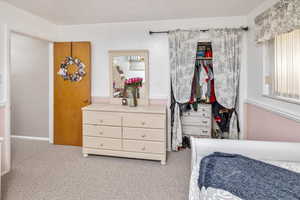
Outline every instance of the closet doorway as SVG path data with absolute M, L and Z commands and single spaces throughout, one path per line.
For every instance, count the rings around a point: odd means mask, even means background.
M 13 138 L 30 139 L 45 140 L 49 141 L 50 123 L 50 86 L 49 81 L 50 77 L 49 66 L 49 41 L 42 40 L 21 34 L 12 32 L 10 35 L 10 82 L 11 104 L 11 134 Z

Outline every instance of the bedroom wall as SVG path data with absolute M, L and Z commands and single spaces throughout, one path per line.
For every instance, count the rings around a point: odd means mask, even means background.
M 169 59 L 168 38 L 167 34 L 161 34 L 149 35 L 149 30 L 158 31 L 179 29 L 203 29 L 212 28 L 239 27 L 247 25 L 247 17 L 242 17 L 203 18 L 188 19 L 178 20 L 149 21 L 141 22 L 115 23 L 84 25 L 60 26 L 59 37 L 59 41 L 91 41 L 92 45 L 92 95 L 97 102 L 107 101 L 109 94 L 109 84 L 108 51 L 112 50 L 145 49 L 149 50 L 150 90 L 150 96 L 151 102 L 165 102 L 169 95 L 170 78 L 169 73 Z M 246 92 L 247 76 L 246 72 L 247 56 L 247 41 L 245 32 L 242 60 L 243 61 L 242 68 L 240 97 L 241 106 L 246 97 Z M 244 120 L 240 118 L 242 133 L 241 135 L 244 139 Z M 240 109 L 241 116 L 244 116 L 244 108 L 242 105 Z M 203 34 L 204 42 L 207 35 Z
M 243 17 L 229 17 L 225 18 L 206 18 L 196 19 L 174 20 L 138 22 L 122 23 L 113 23 L 89 25 L 61 26 L 60 31 L 59 40 L 64 41 L 91 41 L 92 45 L 92 95 L 98 97 L 109 97 L 109 82 L 108 59 L 108 50 L 115 50 L 142 49 L 148 49 L 150 52 L 149 56 L 150 64 L 150 98 L 155 99 L 164 99 L 168 97 L 169 91 L 169 63 L 168 40 L 167 34 L 163 34 L 149 35 L 149 30 L 155 31 L 168 30 L 173 30 L 179 28 L 183 29 L 192 28 L 229 27 L 239 27 L 246 24 L 246 19 Z
M 269 141 L 292 142 L 300 142 L 300 124 L 292 120 L 286 118 L 264 108 L 256 106 L 251 104 L 247 104 L 247 108 L 248 118 L 247 122 L 248 126 L 247 131 L 248 132 L 247 139 L 252 140 Z
M 41 18 L 21 9 L 15 7 L 7 3 L 1 1 L 0 4 L 0 24 L 5 24 L 9 27 L 8 28 L 14 31 L 45 39 L 50 40 L 56 40 L 57 26 L 46 20 Z
M 247 71 L 248 77 L 247 86 L 247 102 L 250 106 L 245 105 L 249 110 L 247 115 L 248 127 L 247 139 L 253 139 L 262 138 L 265 140 L 280 140 L 297 141 L 299 136 L 293 127 L 298 127 L 300 119 L 300 105 L 277 100 L 266 97 L 262 95 L 263 89 L 263 58 L 261 45 L 257 45 L 254 41 L 255 40 L 254 25 L 254 21 L 255 17 L 279 1 L 277 0 L 269 0 L 249 14 L 248 19 L 250 30 L 248 34 L 248 64 Z M 281 117 L 280 118 L 284 117 L 283 123 L 271 123 L 270 119 Z M 271 133 L 269 132 L 275 130 L 284 130 L 284 134 L 281 139 L 277 132 Z M 255 126 L 254 121 L 257 121 L 257 119 L 261 119 L 265 123 L 260 126 Z M 263 113 L 264 118 L 259 116 Z M 257 106 L 253 109 L 251 105 Z M 265 112 L 266 109 L 272 112 Z M 288 134 L 288 138 L 284 136 Z M 271 124 L 273 128 L 270 128 Z
M 13 31 L 40 38 L 48 40 L 56 40 L 57 32 L 57 26 L 41 18 L 23 10 L 17 8 L 6 3 L 1 1 L 0 4 L 0 62 L 0 87 L 2 90 L 0 91 L 2 98 L 0 100 L 0 104 L 4 104 L 5 108 L 1 107 L 2 117 L 4 111 L 4 117 L 0 118 L 0 123 L 5 124 L 4 142 L 2 154 L 2 163 L 4 167 L 2 169 L 2 173 L 8 172 L 10 168 L 10 137 L 8 120 L 10 116 L 8 115 L 7 108 L 9 108 L 8 101 L 9 94 L 7 94 L 7 89 L 8 78 L 7 74 L 8 70 L 9 46 L 9 37 L 10 31 Z
M 173 20 L 140 22 L 120 23 L 104 24 L 69 26 L 57 26 L 41 18 L 3 2 L 0 2 L 0 27 L 6 27 L 0 30 L 0 40 L 8 44 L 10 30 L 43 39 L 54 41 L 82 41 L 86 40 L 92 42 L 92 64 L 93 68 L 92 79 L 92 96 L 107 99 L 109 95 L 108 57 L 107 50 L 138 49 L 149 49 L 150 53 L 150 98 L 162 103 L 169 96 L 169 64 L 168 41 L 167 35 L 156 35 L 150 36 L 147 31 L 151 30 L 156 31 L 180 28 L 204 28 L 231 27 L 238 27 L 246 25 L 246 17 L 205 18 L 195 19 Z M 0 68 L 0 74 L 4 75 L 4 82 L 6 82 L 6 70 L 8 59 L 3 59 Z M 7 58 L 8 54 L 8 48 L 4 45 L 0 51 L 0 56 Z M 246 62 L 246 45 L 242 61 Z M 246 91 L 242 88 L 242 98 L 246 97 Z M 5 142 L 7 147 L 10 145 L 8 136 Z M 10 166 L 8 160 L 4 161 Z M 8 98 L 3 99 L 5 103 Z M 245 69 L 245 62 L 242 69 Z M 244 83 L 247 78 L 243 78 Z M 4 128 L 9 130 L 9 126 Z M 4 153 L 8 155 L 9 151 Z

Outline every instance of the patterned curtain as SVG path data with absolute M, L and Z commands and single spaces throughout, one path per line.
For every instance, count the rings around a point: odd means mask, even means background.
M 275 38 L 275 36 L 295 30 L 300 28 L 300 0 L 282 0 L 269 9 L 263 13 L 256 17 L 255 21 L 256 27 L 256 42 L 258 43 L 266 41 Z
M 242 30 L 238 29 L 213 29 L 209 31 L 212 42 L 213 56 L 214 57 L 213 62 L 215 85 L 215 93 L 218 103 L 224 107 L 228 109 L 233 109 L 234 112 L 230 121 L 229 139 L 238 139 L 239 137 L 237 113 L 238 113 L 238 100 L 239 86 L 241 58 L 241 42 Z
M 171 79 L 172 88 L 174 96 L 175 101 L 176 101 L 174 110 L 172 131 L 172 135 L 168 136 L 172 138 L 172 150 L 177 151 L 178 147 L 182 146 L 182 128 L 180 112 L 180 104 L 189 102 L 191 94 L 192 82 L 194 74 L 196 56 L 197 46 L 199 39 L 200 31 L 190 31 L 176 30 L 174 31 L 170 31 L 169 36 L 170 65 Z

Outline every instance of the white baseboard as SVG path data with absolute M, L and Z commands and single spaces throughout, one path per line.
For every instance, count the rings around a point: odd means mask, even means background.
M 45 137 L 38 137 L 24 136 L 15 135 L 11 135 L 12 138 L 24 139 L 31 140 L 48 141 L 49 143 L 49 138 Z

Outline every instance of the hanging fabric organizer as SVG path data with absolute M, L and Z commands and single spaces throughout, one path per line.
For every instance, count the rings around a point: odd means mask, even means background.
M 238 111 L 238 95 L 239 87 L 240 67 L 241 29 L 213 29 L 208 31 L 209 40 L 211 41 L 214 54 L 213 64 L 214 66 L 214 73 L 216 97 L 219 103 L 226 108 L 231 109 L 233 112 L 230 122 L 230 129 L 229 138 L 238 140 L 239 136 L 238 119 L 237 115 Z M 169 137 L 171 137 L 172 149 L 176 151 L 182 146 L 182 126 L 180 105 L 188 103 L 191 97 L 192 84 L 195 68 L 197 45 L 203 37 L 203 32 L 198 30 L 177 30 L 169 32 L 170 64 L 171 82 L 174 101 L 173 110 L 171 133 L 169 133 Z

